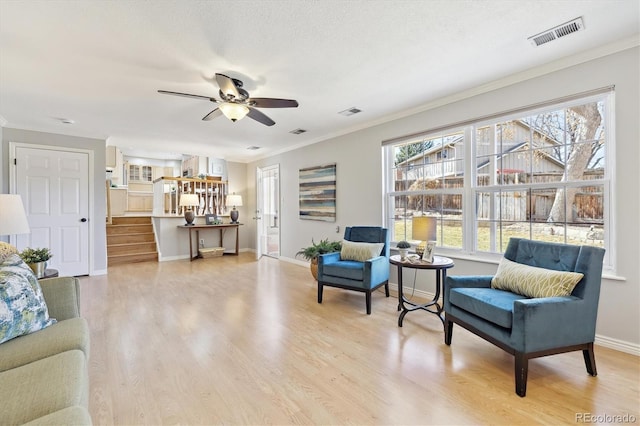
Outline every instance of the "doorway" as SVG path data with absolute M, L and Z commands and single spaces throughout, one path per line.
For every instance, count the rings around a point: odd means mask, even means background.
M 257 226 L 257 257 L 264 255 L 275 258 L 279 258 L 280 254 L 280 196 L 279 165 L 275 165 L 262 168 L 257 168 L 257 208 L 256 212 Z
M 14 149 L 13 184 L 14 192 L 21 196 L 27 216 L 31 233 L 17 236 L 12 243 L 20 250 L 27 247 L 36 248 L 45 247 L 50 249 L 53 255 L 47 267 L 59 270 L 60 275 L 76 276 L 89 274 L 90 233 L 89 228 L 89 156 L 87 152 L 63 150 L 52 147 L 35 147 L 27 145 L 16 144 L 9 147 Z

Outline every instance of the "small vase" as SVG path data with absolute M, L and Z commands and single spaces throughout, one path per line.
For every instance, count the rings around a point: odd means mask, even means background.
M 28 264 L 28 265 L 33 271 L 37 279 L 38 278 L 43 278 L 45 273 L 47 262 L 45 261 L 41 262 L 33 263 Z
M 409 250 L 408 248 L 399 248 L 400 258 L 403 261 L 407 260 L 407 258 Z

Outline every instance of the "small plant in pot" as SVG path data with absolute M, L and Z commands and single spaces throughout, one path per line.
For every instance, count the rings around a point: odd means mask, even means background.
M 310 261 L 310 269 L 313 276 L 317 281 L 318 256 L 324 254 L 334 252 L 339 252 L 341 249 L 341 241 L 329 241 L 328 239 L 324 239 L 317 243 L 316 244 L 312 238 L 312 245 L 303 248 L 295 254 L 296 257 L 301 256 L 306 260 Z
M 398 249 L 402 261 L 406 260 L 407 258 L 408 253 L 411 246 L 409 242 L 403 240 L 398 242 L 396 246 Z
M 37 278 L 43 277 L 46 268 L 47 262 L 52 256 L 51 252 L 49 248 L 37 248 L 35 249 L 26 247 L 19 255 L 22 259 L 34 272 Z

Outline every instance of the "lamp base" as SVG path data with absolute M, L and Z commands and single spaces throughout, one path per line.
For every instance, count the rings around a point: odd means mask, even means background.
M 231 223 L 238 223 L 239 213 L 235 208 L 234 209 L 230 211 L 230 215 Z
M 193 222 L 195 218 L 194 212 L 191 210 L 187 210 L 189 211 L 185 211 L 184 215 L 186 223 L 186 226 L 193 226 Z
M 421 241 L 415 248 L 415 251 L 417 255 L 418 255 L 421 259 L 423 255 L 426 248 L 426 243 L 425 241 Z

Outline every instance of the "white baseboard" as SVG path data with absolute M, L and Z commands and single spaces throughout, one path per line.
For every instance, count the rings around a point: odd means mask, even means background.
M 429 292 L 411 287 L 403 286 L 403 295 L 408 298 L 411 298 L 411 295 L 417 296 L 417 297 L 426 300 L 424 301 L 430 300 L 429 301 L 433 299 L 434 293 Z M 394 290 L 397 292 L 399 286 L 395 283 L 390 282 L 389 284 L 390 290 Z M 441 306 L 443 303 L 442 298 L 442 294 L 439 299 Z
M 172 261 L 177 260 L 189 259 L 189 255 L 169 256 L 162 256 L 160 253 L 158 256 L 158 262 Z
M 307 261 L 302 261 L 294 258 L 284 257 L 280 256 L 279 260 L 290 263 L 309 268 L 309 262 Z
M 640 356 L 640 345 L 600 335 L 596 335 L 595 340 L 595 344 L 615 350 L 631 354 L 631 355 Z

